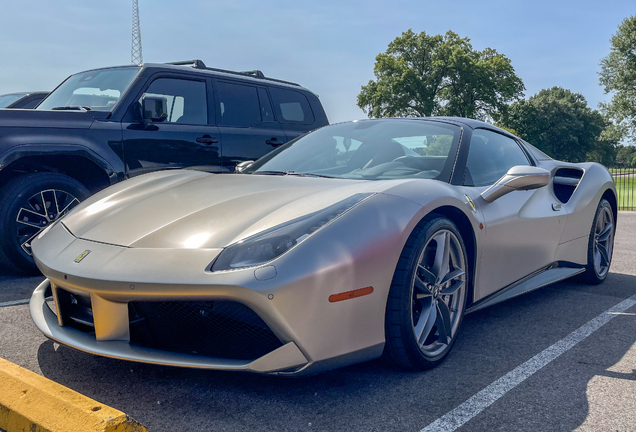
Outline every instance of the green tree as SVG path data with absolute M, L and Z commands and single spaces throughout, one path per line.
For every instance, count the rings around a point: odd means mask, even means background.
M 386 52 L 377 55 L 374 70 L 376 79 L 363 86 L 358 96 L 357 105 L 371 117 L 427 116 L 436 115 L 458 116 L 481 119 L 488 119 L 496 116 L 499 111 L 505 111 L 509 103 L 523 96 L 524 86 L 521 79 L 516 75 L 509 59 L 490 47 L 480 51 L 474 50 L 468 38 L 461 38 L 450 30 L 444 35 L 427 35 L 424 31 L 418 34 L 408 30 L 391 42 Z
M 617 32 L 611 39 L 611 52 L 601 60 L 600 84 L 604 87 L 605 93 L 612 93 L 612 100 L 606 104 L 601 104 L 602 109 L 631 140 L 636 141 L 636 15 L 627 18 L 620 24 Z
M 583 95 L 558 87 L 554 87 L 549 89 L 545 89 L 526 100 L 521 100 L 513 103 L 500 123 L 506 128 L 517 131 L 520 137 L 530 142 L 549 155 L 557 159 L 573 162 L 581 162 L 587 160 L 593 160 L 609 165 L 613 164 L 615 156 L 617 141 L 610 136 L 606 137 L 601 135 L 608 126 L 608 122 L 599 112 L 588 107 L 587 102 Z
M 636 166 L 635 161 L 636 163 L 636 147 L 632 146 L 627 146 L 621 145 L 618 149 L 616 157 L 616 164 L 622 167 Z

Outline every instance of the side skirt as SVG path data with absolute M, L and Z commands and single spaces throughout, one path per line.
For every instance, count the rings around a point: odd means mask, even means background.
M 476 302 L 467 309 L 465 313 L 471 313 L 518 296 L 543 287 L 550 284 L 569 278 L 585 271 L 585 269 L 580 267 L 560 267 L 558 262 L 553 264 L 534 273 Z

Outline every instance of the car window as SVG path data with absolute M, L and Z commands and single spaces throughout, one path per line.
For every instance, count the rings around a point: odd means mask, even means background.
M 159 78 L 153 81 L 141 98 L 139 102 L 143 105 L 143 100 L 146 96 L 164 98 L 166 101 L 167 113 L 167 117 L 164 123 L 171 123 L 197 125 L 204 125 L 208 123 L 207 118 L 207 103 L 206 86 L 204 82 L 181 79 L 167 78 Z
M 269 122 L 274 121 L 274 117 L 271 103 L 266 89 L 258 87 L 258 91 L 260 102 L 262 122 Z
M 23 109 L 32 109 L 36 107 L 41 101 L 44 98 L 37 98 L 35 99 L 30 101 L 22 106 Z
M 26 95 L 25 93 L 21 93 L 19 94 L 14 94 L 0 95 L 0 108 L 4 108 Z
M 271 87 L 270 90 L 279 122 L 283 123 L 314 124 L 314 117 L 308 101 L 305 95 L 296 91 Z
M 217 85 L 219 103 L 220 121 L 218 125 L 240 127 L 250 127 L 261 123 L 261 107 L 256 86 L 252 86 L 219 81 Z
M 445 179 L 455 159 L 453 150 L 457 145 L 461 131 L 459 127 L 431 121 L 399 120 L 388 121 L 365 121 L 342 123 L 321 128 L 279 147 L 251 165 L 244 173 L 275 172 L 281 173 L 290 172 L 351 179 L 377 180 L 411 178 L 428 179 Z
M 96 111 L 111 111 L 116 105 L 122 95 L 128 90 L 139 71 L 140 67 L 128 67 L 88 71 L 71 76 L 53 91 L 36 109 L 41 110 L 68 109 L 81 106 Z
M 517 143 L 512 139 L 501 134 L 486 130 L 480 129 L 475 129 L 472 135 L 466 169 L 464 183 L 467 186 L 484 186 L 493 184 L 503 176 L 511 167 L 519 165 L 530 165 L 528 160 L 525 154 Z

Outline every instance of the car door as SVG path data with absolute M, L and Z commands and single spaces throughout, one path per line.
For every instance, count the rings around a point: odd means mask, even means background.
M 243 161 L 257 159 L 268 153 L 276 147 L 285 143 L 287 139 L 279 123 L 275 121 L 271 104 L 267 90 L 263 87 L 248 84 L 236 81 L 222 80 L 215 80 L 216 117 L 223 142 L 222 157 L 224 166 L 231 167 Z
M 476 301 L 529 275 L 553 263 L 556 250 L 565 226 L 566 213 L 565 209 L 551 206 L 556 200 L 550 186 L 528 191 L 513 191 L 489 203 L 481 198 L 480 194 L 502 177 L 511 167 L 519 165 L 531 165 L 531 161 L 515 140 L 502 134 L 487 129 L 475 129 L 472 134 L 464 178 L 464 185 L 470 188 L 469 192 L 482 215 L 484 222 L 484 234 L 478 255 L 475 295 Z
M 152 81 L 131 109 L 129 122 L 123 122 L 123 136 L 124 158 L 128 177 L 156 170 L 202 166 L 212 171 L 222 171 L 220 154 L 221 150 L 221 136 L 218 128 L 214 123 L 214 116 L 210 115 L 209 108 L 211 96 L 206 89 L 211 82 L 203 78 L 179 78 L 171 76 L 159 76 Z M 166 110 L 164 121 L 149 121 L 142 118 L 141 109 L 145 97 L 159 98 L 165 102 Z

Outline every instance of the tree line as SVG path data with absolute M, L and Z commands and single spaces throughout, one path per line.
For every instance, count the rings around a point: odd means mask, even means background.
M 515 72 L 510 59 L 490 47 L 480 51 L 473 49 L 469 39 L 450 31 L 443 35 L 429 35 L 425 32 L 418 33 L 408 30 L 391 42 L 386 51 L 376 56 L 374 68 L 375 79 L 362 87 L 357 99 L 358 106 L 371 118 L 427 116 L 455 116 L 472 118 L 491 122 L 526 140 L 554 158 L 571 162 L 594 161 L 610 166 L 636 166 L 636 146 L 630 145 L 636 143 L 636 15 L 624 19 L 611 39 L 611 52 L 600 61 L 599 83 L 612 98 L 609 102 L 600 104 L 598 109 L 591 108 L 583 95 L 560 87 L 544 89 L 524 100 L 524 82 Z

